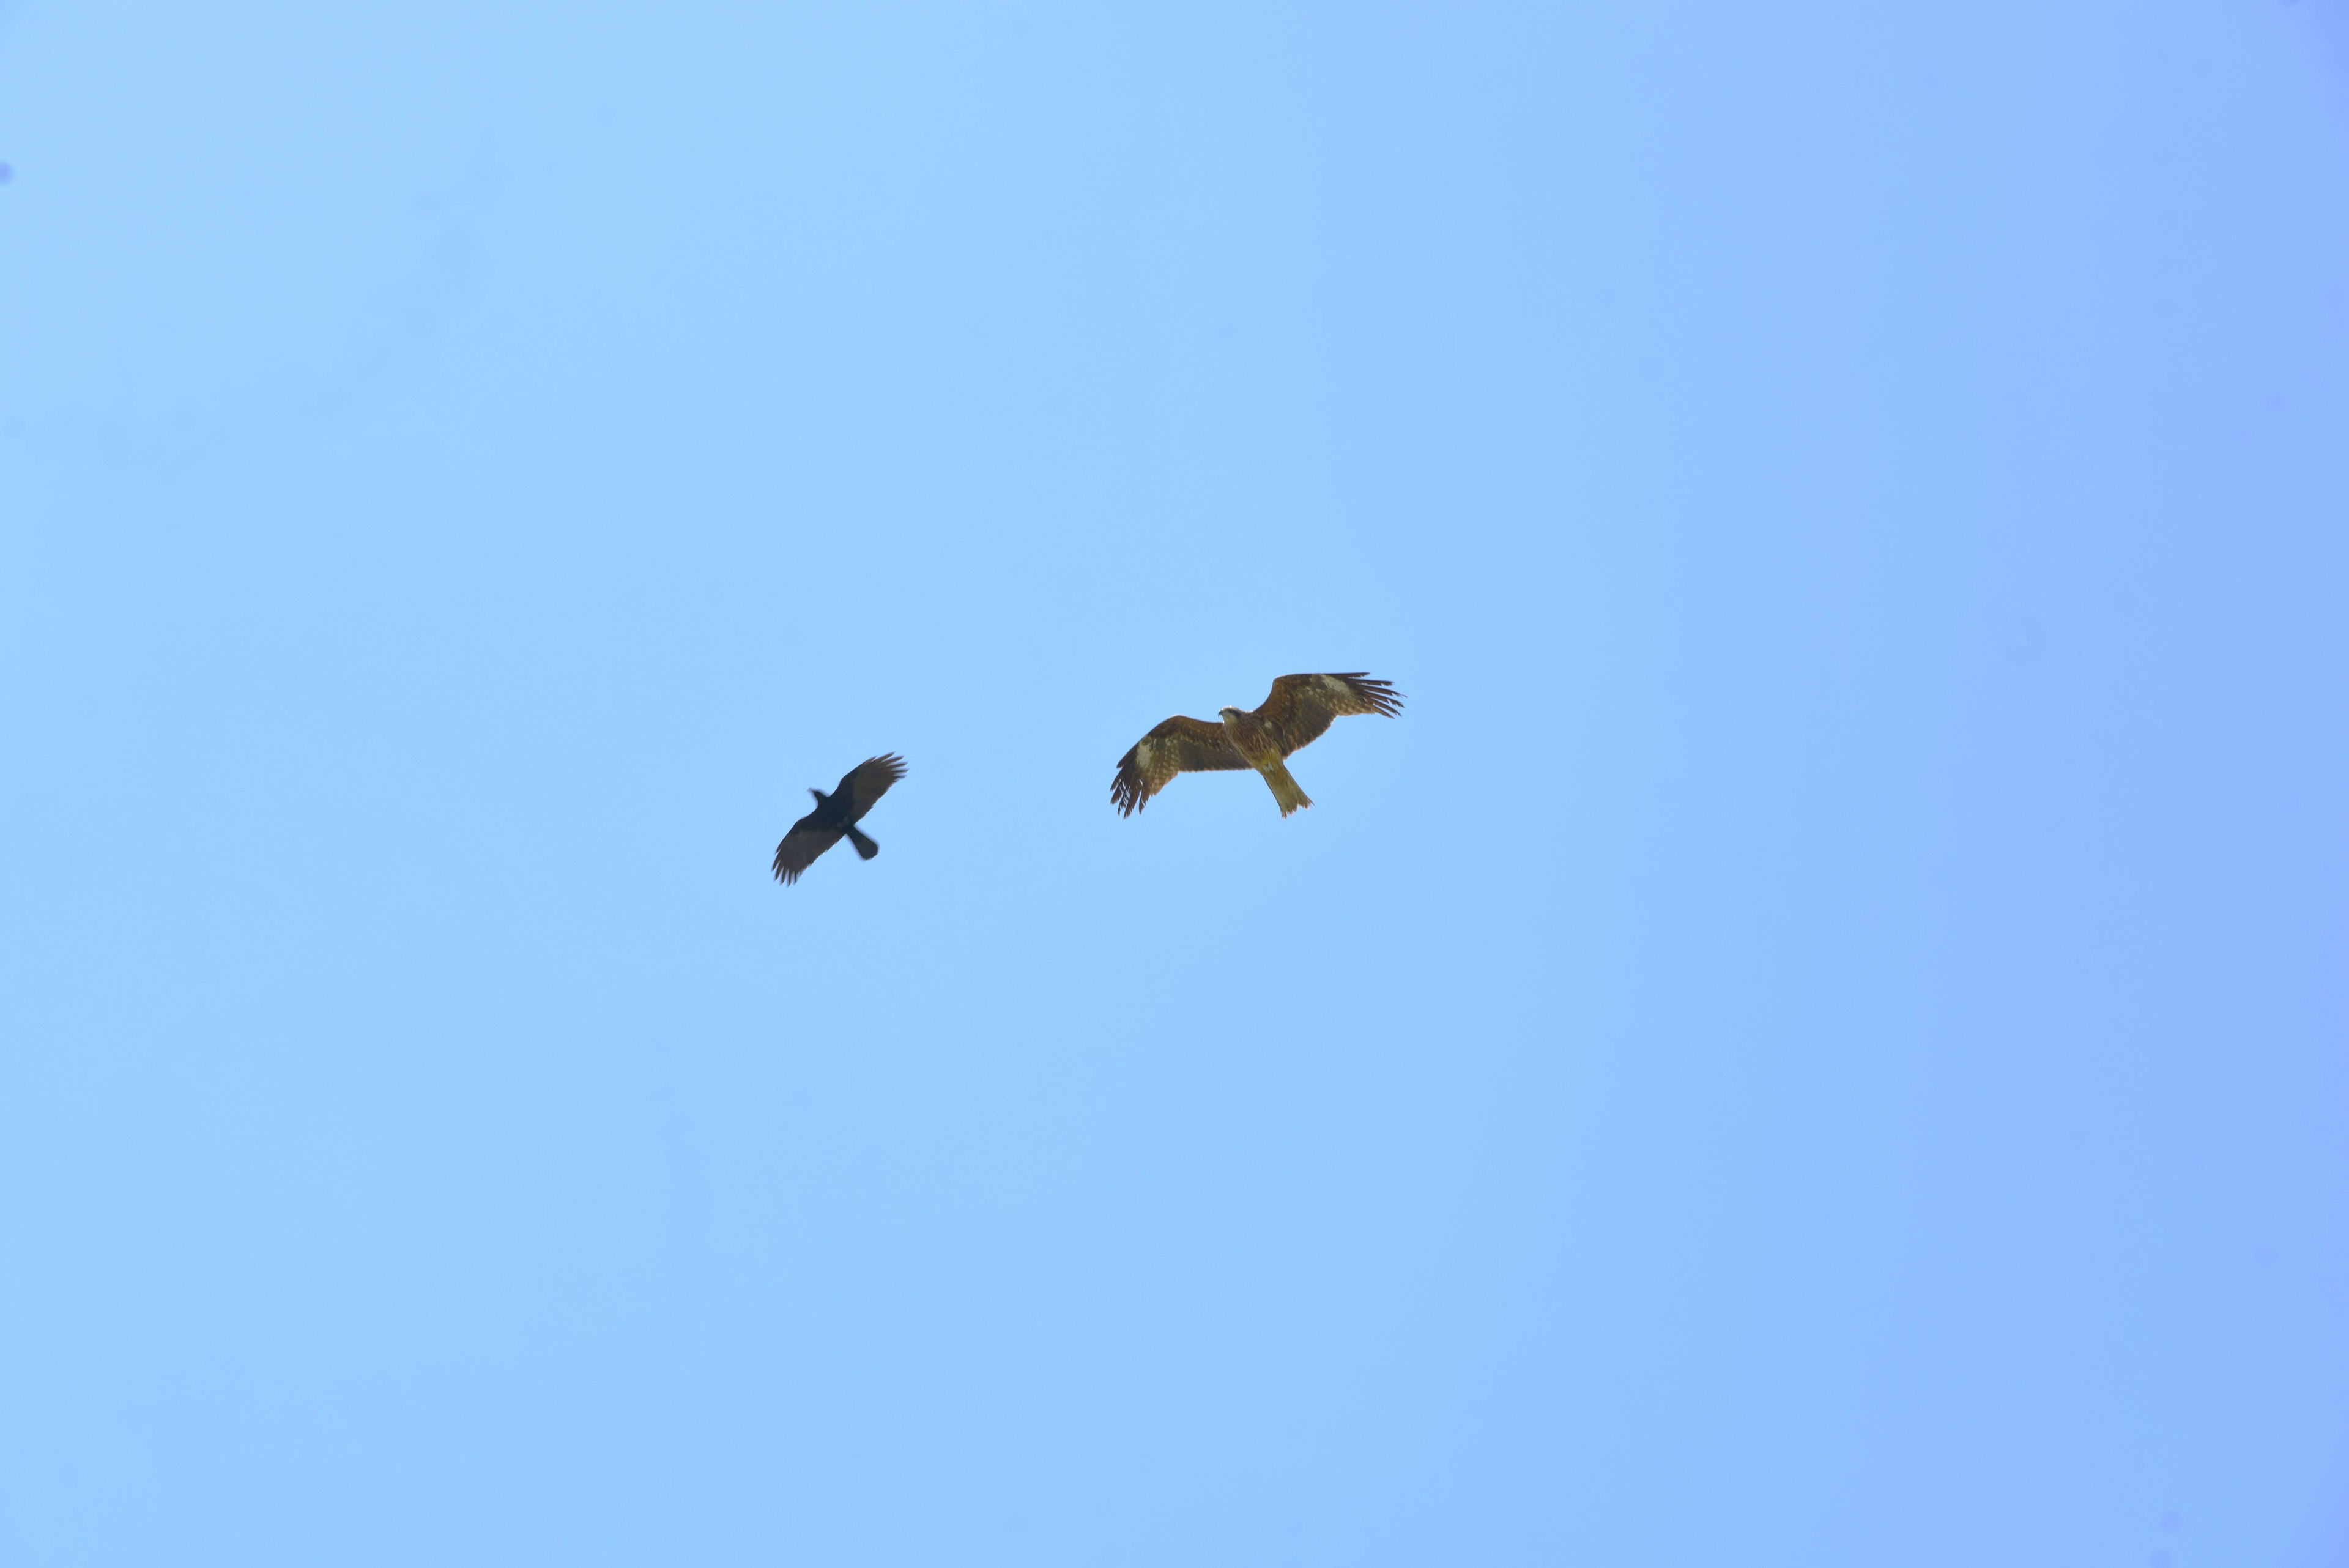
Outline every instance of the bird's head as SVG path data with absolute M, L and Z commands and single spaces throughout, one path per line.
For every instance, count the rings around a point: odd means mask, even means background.
M 1227 723 L 1242 716 L 1244 711 L 1239 709 L 1236 706 L 1226 705 L 1219 710 L 1219 717 Z
M 820 790 L 811 786 L 808 791 L 819 805 L 823 804 L 829 798 Z

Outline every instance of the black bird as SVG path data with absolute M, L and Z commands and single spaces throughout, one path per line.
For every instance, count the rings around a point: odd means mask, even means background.
M 777 848 L 772 867 L 774 877 L 786 885 L 795 882 L 812 862 L 845 835 L 862 859 L 869 860 L 879 853 L 879 846 L 854 826 L 889 788 L 906 774 L 904 761 L 894 753 L 871 758 L 843 775 L 830 796 L 811 787 L 816 808 L 795 823 Z

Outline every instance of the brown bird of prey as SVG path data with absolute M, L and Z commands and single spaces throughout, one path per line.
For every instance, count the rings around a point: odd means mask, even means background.
M 845 836 L 863 859 L 869 860 L 879 853 L 879 846 L 854 826 L 892 785 L 906 774 L 904 761 L 894 753 L 873 757 L 844 774 L 830 795 L 811 787 L 816 808 L 795 823 L 777 847 L 772 867 L 774 876 L 786 886 L 792 883 L 823 854 Z
M 1402 701 L 1390 683 L 1354 672 L 1289 674 L 1277 679 L 1267 700 L 1252 712 L 1231 707 L 1221 708 L 1219 723 L 1177 715 L 1155 726 L 1120 760 L 1111 795 L 1122 816 L 1140 809 L 1178 773 L 1255 769 L 1265 777 L 1284 816 L 1312 803 L 1286 769 L 1284 759 L 1324 733 L 1337 716 L 1361 714 L 1395 715 Z

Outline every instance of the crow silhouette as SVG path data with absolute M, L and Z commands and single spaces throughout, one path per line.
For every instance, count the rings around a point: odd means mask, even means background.
M 854 826 L 884 794 L 906 774 L 904 761 L 894 753 L 873 757 L 843 775 L 830 796 L 811 787 L 816 808 L 795 823 L 779 845 L 773 861 L 773 874 L 784 885 L 792 884 L 821 856 L 844 835 L 862 858 L 868 860 L 879 853 L 879 846 Z

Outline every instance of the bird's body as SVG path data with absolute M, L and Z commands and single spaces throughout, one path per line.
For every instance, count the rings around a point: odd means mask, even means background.
M 776 849 L 772 872 L 782 884 L 792 884 L 818 857 L 845 836 L 861 858 L 869 860 L 879 853 L 879 846 L 854 826 L 888 788 L 906 774 L 903 760 L 892 753 L 871 758 L 842 777 L 832 794 L 810 788 L 816 807 L 794 824 Z
M 1393 717 L 1402 702 L 1390 682 L 1353 673 L 1284 675 L 1276 680 L 1267 700 L 1253 711 L 1226 706 L 1215 723 L 1178 715 L 1157 725 L 1121 759 L 1111 794 L 1121 815 L 1138 811 L 1179 772 L 1253 769 L 1263 774 L 1284 816 L 1312 803 L 1287 769 L 1285 759 L 1326 732 L 1337 716 L 1370 713 Z
M 1313 804 L 1286 768 L 1280 733 L 1273 724 L 1256 712 L 1228 705 L 1218 711 L 1228 742 L 1244 762 L 1266 778 L 1284 816 Z

